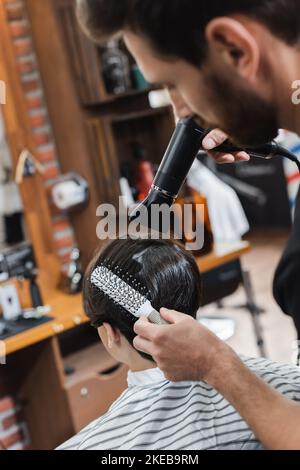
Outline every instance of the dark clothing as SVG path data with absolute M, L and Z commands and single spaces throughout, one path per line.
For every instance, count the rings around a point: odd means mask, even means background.
M 300 188 L 299 190 L 296 205 L 294 224 L 291 235 L 286 248 L 275 275 L 273 290 L 275 299 L 283 311 L 285 313 L 293 317 L 298 334 L 298 338 L 300 339 Z

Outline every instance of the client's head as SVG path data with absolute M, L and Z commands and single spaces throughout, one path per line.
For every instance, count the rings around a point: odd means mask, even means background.
M 125 281 L 130 275 L 146 289 L 147 296 L 154 308 L 159 311 L 161 307 L 173 309 L 191 316 L 195 318 L 201 299 L 201 283 L 200 274 L 194 257 L 184 249 L 183 245 L 171 240 L 158 240 L 123 238 L 111 242 L 97 253 L 87 269 L 84 282 L 84 302 L 85 310 L 93 326 L 97 328 L 104 346 L 115 359 L 126 364 L 131 368 L 145 366 L 146 361 L 149 361 L 149 367 L 154 365 L 152 358 L 134 349 L 133 342 L 135 335 L 133 328 L 137 318 L 115 303 L 97 287 L 91 283 L 90 278 L 94 269 L 101 265 L 117 266 L 126 274 Z

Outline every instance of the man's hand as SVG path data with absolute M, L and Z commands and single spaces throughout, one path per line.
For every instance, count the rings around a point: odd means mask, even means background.
M 207 135 L 203 141 L 202 145 L 203 149 L 207 151 L 216 161 L 216 162 L 220 164 L 225 163 L 230 163 L 248 161 L 250 160 L 250 156 L 246 152 L 242 151 L 240 152 L 236 152 L 232 154 L 213 151 L 214 148 L 217 147 L 223 143 L 228 139 L 228 135 L 219 129 L 214 129 Z
M 160 312 L 163 318 L 168 321 L 171 325 L 161 326 L 154 325 L 144 318 L 140 319 L 134 326 L 134 330 L 138 336 L 134 340 L 134 345 L 136 349 L 149 354 L 153 357 L 158 366 L 164 373 L 167 379 L 174 382 L 187 380 L 192 381 L 206 380 L 212 382 L 215 375 L 224 370 L 223 366 L 224 356 L 226 356 L 231 352 L 230 348 L 207 329 L 191 317 L 184 314 L 168 310 L 162 308 Z
M 245 152 L 237 152 L 233 154 L 229 154 L 217 152 L 212 151 L 216 147 L 217 147 L 223 143 L 228 139 L 228 135 L 219 129 L 215 129 L 207 135 L 203 141 L 203 149 L 207 151 L 216 161 L 218 164 L 225 163 L 231 163 L 245 161 L 250 161 L 250 156 Z M 176 118 L 178 119 L 188 117 L 194 114 L 185 102 L 180 94 L 177 90 L 170 89 L 169 92 L 170 97 Z
M 198 381 L 203 380 L 207 382 L 229 401 L 245 420 L 266 449 L 283 450 L 300 450 L 300 408 L 298 403 L 293 402 L 280 394 L 268 385 L 245 365 L 231 349 L 208 330 L 192 318 L 177 312 L 161 309 L 161 314 L 171 325 L 161 326 L 151 324 L 144 318 L 137 321 L 133 330 L 139 335 L 134 339 L 134 346 L 139 350 L 150 354 L 155 360 L 159 368 L 164 372 L 166 379 L 174 382 L 181 381 Z

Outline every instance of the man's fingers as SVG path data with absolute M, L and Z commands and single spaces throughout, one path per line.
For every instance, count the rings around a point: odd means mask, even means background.
M 138 335 L 143 338 L 151 341 L 155 336 L 159 328 L 161 328 L 160 326 L 152 324 L 145 318 L 141 318 L 135 323 L 134 328 L 134 332 Z
M 203 149 L 208 151 L 213 158 L 219 163 L 232 163 L 236 162 L 249 161 L 250 157 L 247 153 L 243 151 L 237 152 L 233 154 L 214 151 L 215 148 L 222 144 L 228 139 L 228 135 L 220 129 L 214 129 L 207 135 L 203 141 L 202 145 Z
M 149 343 L 155 341 L 159 336 L 159 334 L 169 325 L 158 325 L 152 324 L 145 318 L 141 318 L 134 324 L 134 331 L 140 339 L 146 340 L 148 344 Z M 181 320 L 186 319 L 186 315 L 173 310 L 169 310 L 165 308 L 161 308 L 160 313 L 163 318 L 170 324 L 174 324 L 179 322 Z
M 250 160 L 250 157 L 246 152 L 242 151 L 234 154 L 229 154 L 218 152 L 209 152 L 209 153 L 215 160 L 218 164 L 225 164 L 237 162 L 245 162 Z
M 205 150 L 210 151 L 217 147 L 223 143 L 228 139 L 228 135 L 226 133 L 219 129 L 214 129 L 205 137 L 202 143 L 202 146 Z
M 161 308 L 160 311 L 161 315 L 168 323 L 173 324 L 183 319 L 186 319 L 186 315 L 185 315 L 174 310 L 170 310 L 165 308 Z
M 210 154 L 215 160 L 218 164 L 224 164 L 233 163 L 235 162 L 235 158 L 234 155 L 230 154 L 223 153 L 217 152 L 210 152 Z
M 246 151 L 242 151 L 235 154 L 236 161 L 249 161 L 250 159 L 250 155 L 245 152 Z
M 136 349 L 140 351 L 148 354 L 152 356 L 153 354 L 153 344 L 149 341 L 139 336 L 136 336 L 133 341 L 133 345 L 135 348 Z

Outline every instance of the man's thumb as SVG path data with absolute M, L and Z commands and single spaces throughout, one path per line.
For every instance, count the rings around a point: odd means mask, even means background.
M 170 310 L 165 308 L 161 308 L 160 311 L 161 315 L 167 322 L 172 324 L 176 323 L 186 317 L 187 316 L 174 310 Z

